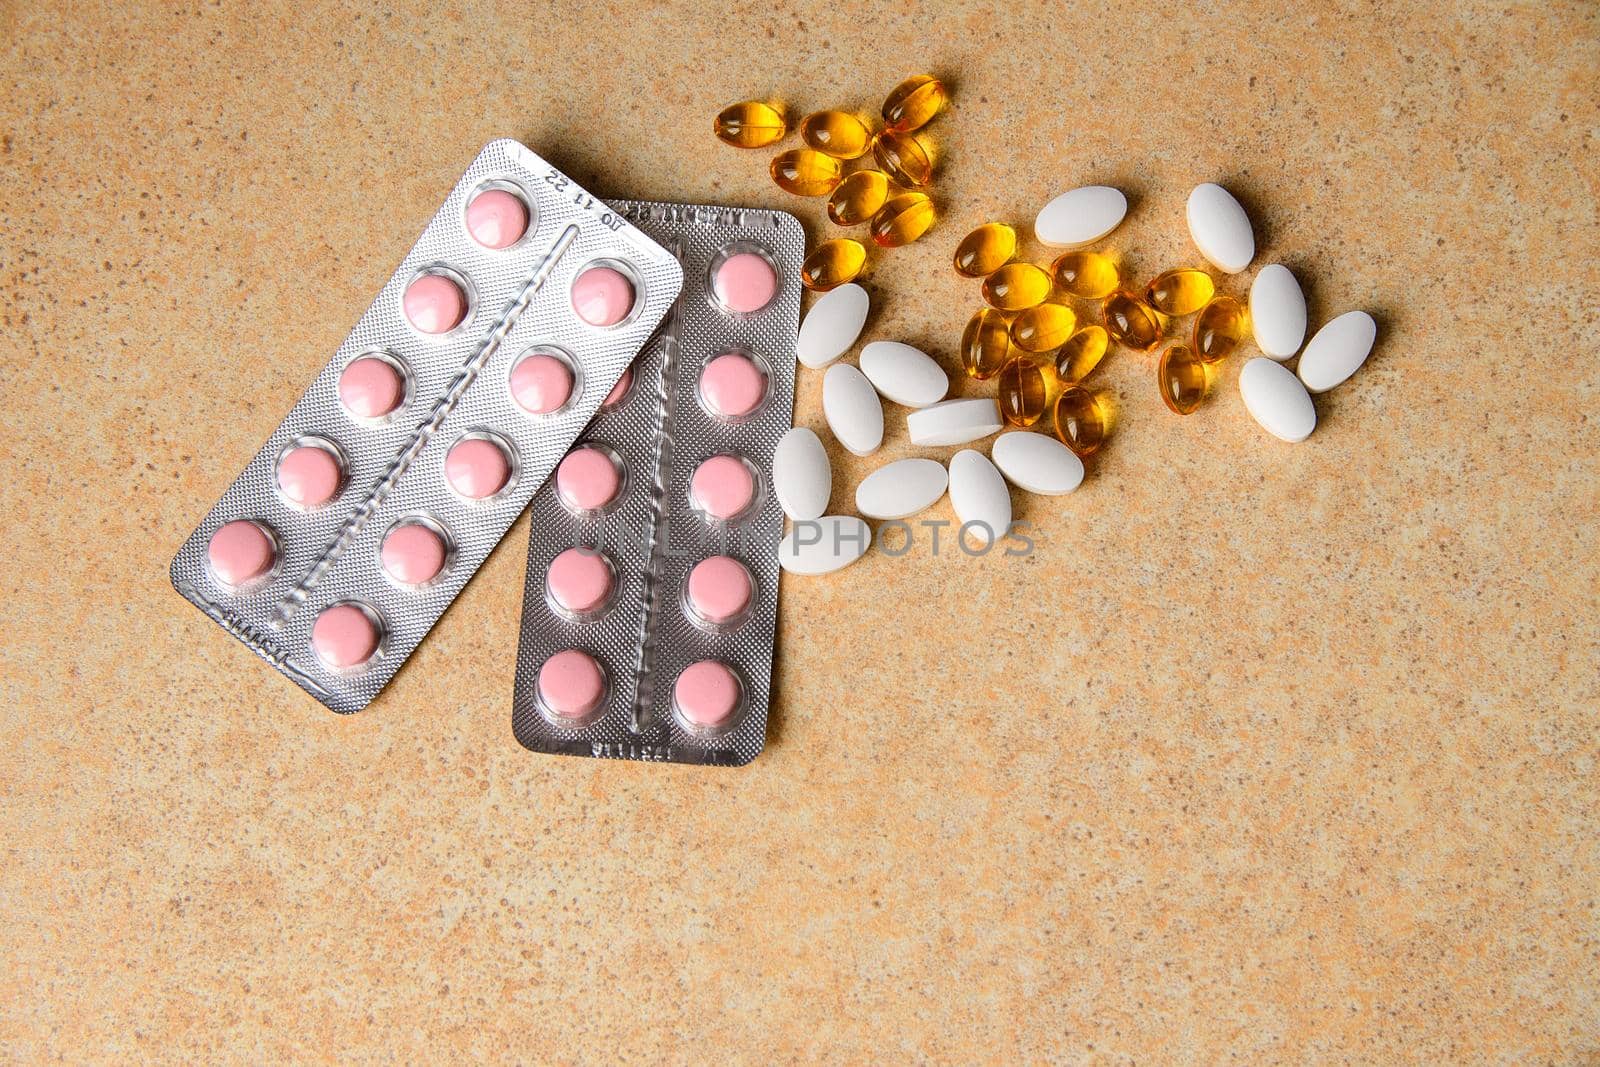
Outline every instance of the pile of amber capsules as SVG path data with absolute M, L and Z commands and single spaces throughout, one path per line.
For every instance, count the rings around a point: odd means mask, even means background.
M 874 132 L 870 120 L 852 111 L 828 110 L 808 114 L 798 125 L 805 146 L 784 150 L 772 159 L 769 170 L 775 183 L 791 195 L 827 198 L 827 216 L 836 226 L 850 228 L 866 225 L 872 242 L 883 249 L 915 242 L 934 225 L 936 208 L 927 191 L 934 173 L 933 147 L 919 131 L 943 109 L 949 97 L 943 84 L 931 75 L 921 74 L 905 79 L 887 96 L 882 107 L 882 128 Z M 780 142 L 790 130 L 782 108 L 763 101 L 748 101 L 725 108 L 715 117 L 715 133 L 724 143 L 743 148 L 763 148 Z M 806 257 L 802 272 L 803 285 L 815 291 L 826 291 L 856 279 L 867 263 L 867 246 L 858 239 L 843 237 L 823 241 Z M 870 158 L 875 163 L 846 173 L 847 165 Z

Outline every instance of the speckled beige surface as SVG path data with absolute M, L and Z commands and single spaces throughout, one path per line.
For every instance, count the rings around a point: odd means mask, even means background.
M 0 840 L 0 1047 L 8 1060 L 318 1060 L 1162 1062 L 1595 1062 L 1600 1053 L 1600 504 L 1597 12 L 1589 3 L 1211 5 L 1185 16 L 1166 5 L 767 5 L 410 7 L 392 15 L 245 4 L 47 5 L 0 1 L 0 390 L 8 426 L 0 441 Z M 989 217 L 1026 221 L 1053 191 L 1094 180 L 1127 188 L 1136 207 L 1112 243 L 1138 276 L 1195 259 L 1181 224 L 1186 190 L 1211 178 L 1239 190 L 1258 222 L 1263 262 L 1281 258 L 1307 282 L 1313 321 L 1358 306 L 1381 317 L 1381 343 L 1366 369 L 1318 405 L 1322 425 L 1303 447 L 1272 442 L 1243 413 L 1230 363 L 1202 411 L 1182 420 L 1160 407 L 1149 358 L 1118 352 L 1098 377 L 1120 412 L 1115 436 L 1074 497 L 1016 500 L 1038 549 L 1023 561 L 914 550 L 784 588 L 774 727 L 765 756 L 743 772 L 535 757 L 512 741 L 509 703 L 527 526 L 521 523 L 395 682 L 366 713 L 335 718 L 257 661 L 168 588 L 167 560 L 328 356 L 481 143 L 517 135 L 602 194 L 788 206 L 821 235 L 821 203 L 788 199 L 765 179 L 765 155 L 723 148 L 708 133 L 718 107 L 751 95 L 871 109 L 900 76 L 927 67 L 951 78 L 958 105 L 936 123 L 943 222 L 925 241 L 876 261 L 871 335 L 923 344 L 954 371 L 956 337 L 978 298 L 947 266 L 958 236 Z M 895 408 L 884 451 L 869 461 L 836 454 L 839 509 L 870 466 L 912 452 Z M 819 373 L 803 372 L 796 420 L 820 427 Z

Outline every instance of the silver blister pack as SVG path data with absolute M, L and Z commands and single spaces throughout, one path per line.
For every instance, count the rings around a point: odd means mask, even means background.
M 613 200 L 618 211 L 681 259 L 685 279 L 681 297 L 633 369 L 630 391 L 602 410 L 531 506 L 531 534 L 514 696 L 513 727 L 519 742 L 533 751 L 611 758 L 742 766 L 764 748 L 771 687 L 783 516 L 772 487 L 773 449 L 792 423 L 804 232 L 795 217 L 778 211 Z
M 176 590 L 330 709 L 350 713 L 366 706 L 398 670 L 516 519 L 676 302 L 683 281 L 678 259 L 520 143 L 504 138 L 484 147 L 323 371 L 177 554 L 170 569 Z

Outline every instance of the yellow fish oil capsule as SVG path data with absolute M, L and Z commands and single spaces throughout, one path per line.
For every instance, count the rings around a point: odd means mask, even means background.
M 1011 341 L 1018 348 L 1029 353 L 1045 353 L 1060 347 L 1072 334 L 1076 326 L 1076 316 L 1072 309 L 1060 304 L 1047 302 L 1022 311 L 1013 322 L 1011 328 Z
M 854 114 L 836 110 L 829 110 L 814 113 L 805 117 L 799 127 L 801 136 L 807 145 L 819 152 L 841 159 L 856 159 L 870 148 L 872 133 L 866 124 Z
M 1057 399 L 1054 412 L 1056 437 L 1082 459 L 1101 448 L 1109 429 L 1109 422 L 1103 406 L 1095 395 L 1081 385 L 1069 385 Z
M 1105 327 L 1111 338 L 1124 346 L 1146 351 L 1154 347 L 1161 339 L 1163 326 L 1158 314 L 1131 292 L 1120 290 L 1107 297 L 1102 306 Z
M 842 165 L 838 160 L 808 148 L 797 148 L 782 152 L 771 161 L 770 170 L 774 182 L 785 191 L 800 196 L 824 196 L 830 194 L 841 181 Z
M 1032 426 L 1044 413 L 1048 390 L 1046 363 L 1034 356 L 1019 356 L 1008 361 L 1000 371 L 998 385 L 998 401 L 1003 416 L 1010 424 L 1020 427 Z
M 801 278 L 803 285 L 812 291 L 823 292 L 856 279 L 865 265 L 866 249 L 859 241 L 848 238 L 838 238 L 821 243 L 807 256 L 802 265 Z
M 1243 306 L 1235 299 L 1225 294 L 1212 299 L 1200 312 L 1194 321 L 1190 346 L 1198 359 L 1204 362 L 1215 362 L 1230 355 L 1249 331 L 1248 317 Z
M 746 101 L 725 108 L 715 117 L 714 128 L 717 137 L 725 143 L 742 148 L 762 148 L 780 140 L 787 134 L 787 124 L 784 114 L 772 105 L 758 101 Z
M 1211 300 L 1215 292 L 1215 282 L 1205 271 L 1191 268 L 1180 268 L 1163 272 L 1149 282 L 1145 291 L 1145 299 L 1148 304 L 1164 314 L 1174 316 L 1183 316 L 1199 310 Z
M 964 369 L 969 377 L 980 380 L 990 379 L 1005 365 L 1010 355 L 1009 321 L 1006 315 L 992 308 L 982 308 L 974 314 L 965 328 L 961 343 L 961 355 Z
M 1044 302 L 1051 292 L 1052 284 L 1050 276 L 1038 266 L 1023 262 L 1007 263 L 985 278 L 982 287 L 983 299 L 998 310 L 1015 312 L 1033 307 Z
M 953 261 L 955 271 L 964 277 L 979 278 L 992 273 L 1011 259 L 1017 248 L 1016 231 L 1008 224 L 991 222 L 979 226 L 964 237 L 955 250 Z
M 1062 346 L 1056 357 L 1056 367 L 1058 376 L 1062 381 L 1070 383 L 1081 382 L 1099 365 L 1108 348 L 1109 340 L 1106 330 L 1098 325 L 1090 324 L 1077 331 Z
M 873 241 L 883 247 L 899 247 L 917 240 L 934 224 L 936 212 L 931 199 L 925 194 L 918 192 L 907 192 L 895 196 L 888 200 L 871 219 L 870 230 Z
M 1179 415 L 1186 415 L 1195 411 L 1204 399 L 1208 388 L 1208 373 L 1205 364 L 1199 360 L 1188 346 L 1175 343 L 1163 352 L 1158 363 L 1157 378 L 1162 398 L 1170 410 Z
M 873 154 L 881 169 L 892 179 L 902 186 L 911 187 L 926 186 L 931 181 L 933 168 L 932 160 L 926 149 L 914 135 L 893 130 L 886 130 L 879 133 L 872 141 Z
M 867 223 L 888 200 L 890 186 L 886 176 L 877 170 L 861 170 L 846 176 L 833 191 L 827 205 L 827 214 L 834 223 L 841 226 L 851 226 Z
M 1052 270 L 1056 284 L 1069 294 L 1086 299 L 1102 299 L 1116 290 L 1121 283 L 1117 266 L 1109 257 L 1094 251 L 1071 251 L 1060 256 L 1053 263 Z
M 886 127 L 892 130 L 907 132 L 918 129 L 932 120 L 947 103 L 948 95 L 942 83 L 931 75 L 919 74 L 907 78 L 894 88 L 883 103 L 882 112 Z

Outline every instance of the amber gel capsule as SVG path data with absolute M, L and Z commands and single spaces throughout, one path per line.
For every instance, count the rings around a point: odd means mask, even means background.
M 1042 353 L 1051 351 L 1061 346 L 1071 336 L 1076 325 L 1076 316 L 1072 309 L 1060 304 L 1047 302 L 1022 311 L 1013 322 L 1011 328 L 1011 340 L 1016 347 L 1029 353 Z
M 1210 275 L 1201 270 L 1190 268 L 1180 268 L 1163 272 L 1149 282 L 1145 291 L 1145 300 L 1155 309 L 1167 315 L 1176 316 L 1186 315 L 1199 310 L 1211 299 L 1215 292 L 1215 284 Z
M 964 369 L 969 377 L 980 380 L 991 378 L 1004 366 L 1010 356 L 1009 321 L 1006 315 L 992 308 L 983 308 L 974 314 L 965 328 L 961 343 L 961 354 Z
M 892 197 L 872 218 L 870 229 L 873 240 L 882 247 L 899 247 L 917 240 L 934 224 L 936 212 L 932 202 L 924 193 L 908 192 Z
M 1109 339 L 1105 329 L 1098 325 L 1090 324 L 1073 334 L 1062 346 L 1056 357 L 1057 374 L 1064 382 L 1073 383 L 1082 381 L 1098 366 L 1107 351 Z
M 819 292 L 826 291 L 853 280 L 859 275 L 866 260 L 866 249 L 860 242 L 849 238 L 840 238 L 821 243 L 808 255 L 802 265 L 801 280 L 806 288 Z
M 1005 311 L 1020 311 L 1040 304 L 1050 295 L 1052 283 L 1049 275 L 1039 267 L 1029 263 L 1016 262 L 1004 265 L 985 279 L 982 288 L 983 299 L 993 307 Z
M 1056 436 L 1079 457 L 1086 457 L 1098 450 L 1104 442 L 1109 427 L 1104 408 L 1093 393 L 1079 385 L 1070 385 L 1057 398 L 1054 415 Z
M 1248 317 L 1242 305 L 1231 296 L 1221 295 L 1214 298 L 1201 310 L 1194 323 L 1191 338 L 1191 346 L 1197 358 L 1205 362 L 1214 362 L 1230 355 L 1249 331 Z
M 864 154 L 870 146 L 872 133 L 863 121 L 855 115 L 842 111 L 831 110 L 814 113 L 803 119 L 799 127 L 802 138 L 808 146 L 822 153 L 841 159 L 855 159 Z
M 1053 262 L 1052 269 L 1056 284 L 1071 295 L 1087 299 L 1102 299 L 1117 289 L 1120 283 L 1119 273 L 1114 261 L 1102 254 L 1090 251 L 1071 251 L 1060 256 Z
M 853 226 L 868 222 L 888 200 L 890 187 L 887 177 L 877 170 L 861 170 L 846 176 L 833 191 L 827 205 L 828 216 L 836 225 Z
M 1010 424 L 1027 428 L 1037 422 L 1044 412 L 1048 390 L 1047 365 L 1038 357 L 1029 355 L 1016 357 L 1007 362 L 1000 372 L 998 383 L 998 400 L 1002 414 Z
M 931 158 L 926 149 L 914 135 L 886 129 L 874 138 L 872 144 L 874 156 L 881 170 L 900 185 L 910 187 L 926 186 L 931 180 L 933 167 Z
M 914 131 L 932 120 L 946 104 L 948 95 L 942 83 L 931 75 L 919 74 L 905 79 L 890 92 L 882 107 L 882 114 L 887 128 L 903 132 Z
M 1156 312 L 1130 292 L 1124 290 L 1111 294 L 1103 303 L 1104 324 L 1111 338 L 1124 346 L 1142 350 L 1150 350 L 1161 340 L 1162 323 Z
M 786 191 L 798 196 L 822 196 L 830 194 L 840 182 L 842 166 L 838 160 L 810 149 L 802 148 L 788 150 L 775 157 L 769 168 L 775 184 Z
M 1206 395 L 1208 384 L 1207 366 L 1197 358 L 1189 347 L 1175 343 L 1163 352 L 1158 363 L 1157 378 L 1162 398 L 1170 410 L 1179 415 L 1189 415 L 1198 408 Z
M 714 125 L 716 136 L 725 143 L 742 148 L 760 148 L 774 143 L 784 137 L 787 132 L 785 116 L 776 108 L 760 101 L 747 101 L 727 107 L 717 115 Z
M 954 270 L 959 274 L 972 279 L 987 276 L 1011 259 L 1017 248 L 1016 231 L 1008 224 L 992 222 L 981 225 L 966 235 L 958 245 L 953 257 Z

